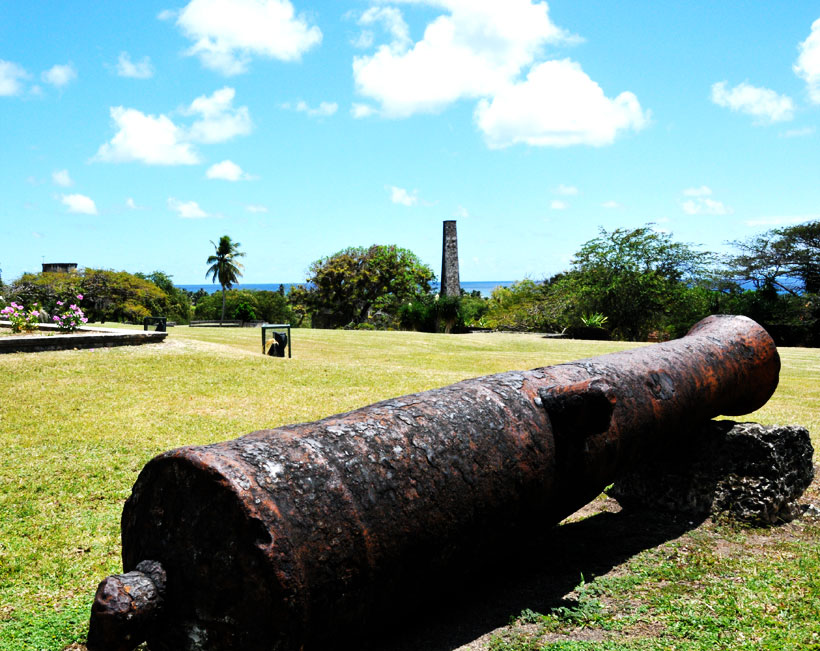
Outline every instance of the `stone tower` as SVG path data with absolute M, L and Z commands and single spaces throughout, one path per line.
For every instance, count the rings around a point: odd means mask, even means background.
M 455 220 L 447 220 L 443 222 L 443 243 L 441 277 L 440 295 L 445 296 L 460 296 L 460 289 L 457 232 Z

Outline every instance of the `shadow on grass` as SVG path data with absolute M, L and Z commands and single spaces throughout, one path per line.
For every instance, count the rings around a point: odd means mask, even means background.
M 587 582 L 608 572 L 640 552 L 674 539 L 695 528 L 703 521 L 650 511 L 601 512 L 583 520 L 556 527 L 496 553 L 465 573 L 430 583 L 425 594 L 416 596 L 411 603 L 397 603 L 383 614 L 366 639 L 359 639 L 355 648 L 385 651 L 449 651 L 469 643 L 497 628 L 508 624 L 526 608 L 543 614 L 565 603 L 562 598 L 579 584 L 582 575 Z

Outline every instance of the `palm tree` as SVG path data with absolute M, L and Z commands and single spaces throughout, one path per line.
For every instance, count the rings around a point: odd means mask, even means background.
M 205 276 L 211 275 L 212 282 L 219 281 L 222 287 L 222 308 L 220 326 L 224 321 L 226 305 L 226 296 L 225 291 L 238 282 L 238 278 L 242 276 L 243 265 L 235 259 L 246 255 L 238 250 L 240 243 L 232 241 L 228 235 L 223 235 L 217 244 L 211 241 L 215 248 L 215 254 L 208 257 L 207 262 L 210 266 Z

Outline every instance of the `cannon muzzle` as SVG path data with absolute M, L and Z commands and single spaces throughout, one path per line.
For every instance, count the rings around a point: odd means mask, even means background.
M 218 444 L 177 449 L 155 457 L 141 472 L 121 516 L 124 575 L 108 578 L 100 586 L 92 613 L 88 649 L 131 649 L 146 638 L 152 651 L 331 649 L 338 633 L 361 625 L 373 608 L 446 568 L 477 540 L 491 539 L 527 520 L 555 524 L 594 498 L 661 438 L 682 436 L 689 427 L 720 415 L 740 415 L 761 408 L 777 387 L 780 363 L 774 342 L 761 327 L 746 317 L 712 316 L 699 323 L 682 339 L 556 366 L 471 379 L 447 387 L 392 399 L 315 422 L 259 431 Z

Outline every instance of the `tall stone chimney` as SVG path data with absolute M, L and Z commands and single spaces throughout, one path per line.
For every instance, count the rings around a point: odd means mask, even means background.
M 460 296 L 460 289 L 457 234 L 455 220 L 447 220 L 443 222 L 443 244 L 440 293 L 443 296 Z

